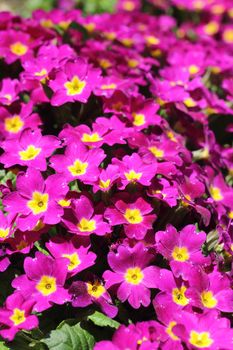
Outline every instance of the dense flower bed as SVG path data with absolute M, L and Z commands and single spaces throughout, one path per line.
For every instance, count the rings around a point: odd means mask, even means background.
M 233 96 L 233 5 L 231 0 L 172 0 L 148 1 L 143 8 L 140 0 L 120 0 L 115 14 L 85 16 L 78 10 L 45 12 L 38 10 L 28 20 L 5 12 L 0 14 L 0 52 L 1 80 L 0 91 L 1 201 L 0 224 L 0 260 L 1 282 L 0 334 L 6 341 L 6 348 L 18 348 L 55 349 L 54 341 L 58 337 L 56 349 L 136 350 L 233 349 L 233 333 L 230 323 L 233 310 L 232 272 L 233 240 L 233 150 L 232 146 L 233 118 L 232 100 Z

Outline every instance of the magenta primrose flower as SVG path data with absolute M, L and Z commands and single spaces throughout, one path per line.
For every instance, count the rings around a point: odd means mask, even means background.
M 2 337 L 8 339 L 9 341 L 13 340 L 16 333 L 21 330 L 31 330 L 38 326 L 38 318 L 34 315 L 31 314 L 35 301 L 31 299 L 27 300 L 24 295 L 19 292 L 16 292 L 7 297 L 4 308 L 0 308 L 0 322 L 3 327 L 1 327 L 0 334 Z
M 103 312 L 109 317 L 113 318 L 117 315 L 118 311 L 117 307 L 113 305 L 112 300 L 110 295 L 107 291 L 103 283 L 99 279 L 94 276 L 90 276 L 92 277 L 86 282 L 80 281 L 73 282 L 69 290 L 71 296 L 72 306 L 77 307 L 85 307 L 93 303 L 98 305 Z
M 21 134 L 18 139 L 5 140 L 1 145 L 4 151 L 3 155 L 0 156 L 0 163 L 3 163 L 6 168 L 18 164 L 24 166 L 32 167 L 41 171 L 45 171 L 47 167 L 46 160 L 54 151 L 56 149 L 60 147 L 60 143 L 59 139 L 54 136 L 42 136 L 42 135 L 39 129 L 32 130 L 30 129 L 25 129 Z
M 17 277 L 12 281 L 12 286 L 22 293 L 27 298 L 29 298 L 35 302 L 32 310 L 39 312 L 43 311 L 51 307 L 53 303 L 62 304 L 70 300 L 68 292 L 64 287 L 67 275 L 67 258 L 60 258 L 54 259 L 39 252 L 36 251 L 35 258 L 27 257 L 24 261 L 24 269 L 26 274 Z
M 115 208 L 107 208 L 104 215 L 112 226 L 119 225 L 123 224 L 126 235 L 130 238 L 136 238 L 137 240 L 141 239 L 145 236 L 147 231 L 152 228 L 152 225 L 156 218 L 156 214 L 150 214 L 153 210 L 150 204 L 146 202 L 143 198 L 139 198 L 133 203 L 126 203 L 121 200 L 117 200 L 115 203 Z
M 96 256 L 93 252 L 89 251 L 90 245 L 85 242 L 80 241 L 80 238 L 73 237 L 69 242 L 63 238 L 59 237 L 55 237 L 55 238 L 49 241 L 46 245 L 46 247 L 55 259 L 62 257 L 67 259 L 67 267 L 68 277 L 71 277 L 91 266 L 95 263 Z
M 233 331 L 230 327 L 230 321 L 225 318 L 219 318 L 218 312 L 214 310 L 205 313 L 200 315 L 193 313 L 183 312 L 182 316 L 182 320 L 179 324 L 174 327 L 174 331 L 175 335 L 179 337 L 187 346 L 189 350 L 198 349 L 204 349 L 209 350 L 224 349 L 228 350 L 232 349 L 233 343 Z
M 59 106 L 67 102 L 79 101 L 83 103 L 86 103 L 91 93 L 98 84 L 100 79 L 100 71 L 89 66 L 83 58 L 78 58 L 72 62 L 68 62 L 64 65 L 63 69 L 57 72 L 55 79 L 50 81 L 49 86 L 53 90 L 54 94 L 51 100 L 51 104 L 54 106 Z
M 8 110 L 4 108 L 0 108 L 0 138 L 5 138 L 9 139 L 14 138 L 18 138 L 18 136 L 24 129 L 28 128 L 37 129 L 39 125 L 43 122 L 41 121 L 39 115 L 33 112 L 33 103 L 24 104 L 22 103 L 16 111 L 11 114 Z
M 103 220 L 103 215 L 97 212 L 99 211 L 94 209 L 93 203 L 85 196 L 81 196 L 80 198 L 73 201 L 72 206 L 72 210 L 67 210 L 62 221 L 69 231 L 70 232 L 83 236 L 88 236 L 92 233 L 102 236 L 111 231 L 108 223 Z
M 150 288 L 157 288 L 157 282 L 159 275 L 159 271 L 158 267 L 152 266 L 148 266 L 153 259 L 153 255 L 148 252 L 147 248 L 140 242 L 132 248 L 122 245 L 117 248 L 117 253 L 111 252 L 108 255 L 108 262 L 113 271 L 108 270 L 104 272 L 103 277 L 106 282 L 106 288 L 108 289 L 117 284 L 117 297 L 123 302 L 127 300 L 133 308 L 137 309 L 142 305 L 146 307 L 150 304 Z
M 100 149 L 94 149 L 88 150 L 83 144 L 79 143 L 70 143 L 67 147 L 64 155 L 54 155 L 50 160 L 50 166 L 55 169 L 57 173 L 61 174 L 66 180 L 68 182 L 78 179 L 87 184 L 89 184 L 96 181 L 98 177 L 99 173 L 98 167 L 105 157 L 104 151 Z
M 119 170 L 118 166 L 109 164 L 106 168 L 107 169 L 101 169 L 98 180 L 97 180 L 96 184 L 93 185 L 93 192 L 95 193 L 99 190 L 103 192 L 108 192 L 114 184 L 115 183 L 116 183 L 119 177 Z
M 173 274 L 170 270 L 162 269 L 160 269 L 158 278 L 157 283 L 157 288 L 161 290 L 161 292 L 157 294 L 154 300 L 154 302 L 168 304 L 173 303 L 177 305 L 182 309 L 190 304 L 190 299 L 188 295 L 189 290 L 188 283 L 180 278 L 175 278 Z
M 166 338 L 165 333 L 162 326 L 157 322 L 152 320 L 152 321 L 143 322 L 139 322 L 135 324 L 130 324 L 129 326 L 121 325 L 116 331 L 113 336 L 112 341 L 101 341 L 95 344 L 94 350 L 120 350 L 124 349 L 137 350 L 155 350 L 159 349 L 160 341 L 164 341 Z
M 5 215 L 1 212 L 0 213 L 0 242 L 2 242 L 12 235 L 14 232 L 15 231 L 13 226 L 14 222 L 14 215 L 13 218 L 11 214 Z
M 18 100 L 19 86 L 19 81 L 16 79 L 13 80 L 9 78 L 6 78 L 1 81 L 0 97 L 0 101 L 2 105 L 8 106 L 10 105 L 17 100 Z
M 23 60 L 28 59 L 33 56 L 31 48 L 32 46 L 36 46 L 37 42 L 37 40 L 33 41 L 35 42 L 30 41 L 30 35 L 22 32 L 23 31 L 17 31 L 13 30 L 9 29 L 11 30 L 5 31 L 1 34 L 0 43 L 0 56 L 4 57 L 7 63 L 10 64 L 19 59 L 19 60 Z
M 227 275 L 223 275 L 223 274 L 215 270 L 208 274 L 204 272 L 201 268 L 197 268 L 190 271 L 189 280 L 192 289 L 189 293 L 189 296 L 193 305 L 202 309 L 208 310 L 212 309 L 216 309 L 225 312 L 233 312 L 233 291 L 230 284 L 230 279 Z
M 115 158 L 111 159 L 113 164 L 118 166 L 120 170 L 120 176 L 121 182 L 118 186 L 122 191 L 126 186 L 130 184 L 134 184 L 138 183 L 145 186 L 149 186 L 151 183 L 151 179 L 155 176 L 157 168 L 157 164 L 153 163 L 149 165 L 144 163 L 141 157 L 137 153 L 133 153 L 131 156 L 127 156 L 123 157 L 122 161 Z
M 155 236 L 156 244 L 157 251 L 170 261 L 169 262 L 172 270 L 177 278 L 181 273 L 186 279 L 189 272 L 191 266 L 196 265 L 202 266 L 206 266 L 210 263 L 210 259 L 202 254 L 201 249 L 206 239 L 206 236 L 205 232 L 197 232 L 195 225 L 188 225 L 179 232 L 171 225 L 167 225 L 166 231 L 161 231 L 157 232 Z
M 32 230 L 37 225 L 40 220 L 46 224 L 55 224 L 60 222 L 63 212 L 63 208 L 58 203 L 58 201 L 63 199 L 68 191 L 68 187 L 65 181 L 61 176 L 56 174 L 49 176 L 45 181 L 40 172 L 32 168 L 28 168 L 27 173 L 19 173 L 16 182 L 16 191 L 9 193 L 4 197 L 3 202 L 6 210 L 17 216 L 17 226 L 21 231 Z

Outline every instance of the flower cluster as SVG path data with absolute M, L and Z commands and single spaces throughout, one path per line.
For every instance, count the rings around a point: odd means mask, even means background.
M 0 224 L 0 272 L 13 276 L 8 287 L 10 292 L 0 310 L 0 335 L 9 341 L 13 340 L 17 332 L 38 327 L 47 310 L 59 309 L 65 303 L 68 318 L 77 316 L 83 310 L 98 310 L 121 323 L 111 340 L 98 338 L 94 350 L 200 349 L 225 350 L 233 348 L 233 331 L 229 322 L 233 309 L 232 271 L 233 253 L 233 149 L 231 145 L 233 128 L 233 25 L 233 6 L 231 1 L 183 0 L 149 0 L 146 6 L 151 10 L 146 13 L 141 0 L 119 0 L 115 13 L 84 16 L 80 10 L 65 11 L 58 9 L 48 12 L 37 10 L 29 20 L 6 12 L 0 13 L 0 59 L 1 71 L 0 94 L 0 164 L 3 175 L 0 187 L 1 201 Z

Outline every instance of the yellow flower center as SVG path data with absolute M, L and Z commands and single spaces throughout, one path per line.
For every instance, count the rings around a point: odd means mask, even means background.
M 73 176 L 80 176 L 85 174 L 88 166 L 88 163 L 86 162 L 81 162 L 81 161 L 77 159 L 78 160 L 75 160 L 73 164 L 69 166 L 68 165 L 68 169 Z
M 131 47 L 132 46 L 134 42 L 132 38 L 124 38 L 120 40 L 124 46 L 129 47 Z
M 34 73 L 35 76 L 39 76 L 40 77 L 48 74 L 47 70 L 44 68 L 42 69 L 40 69 L 42 70 Z
M 103 189 L 105 189 L 109 187 L 111 180 L 109 179 L 105 180 L 107 181 L 100 180 L 99 183 L 99 187 Z
M 95 230 L 96 228 L 96 221 L 94 220 L 87 220 L 86 218 L 82 218 L 78 224 L 77 226 L 80 231 L 83 232 L 91 232 Z
M 24 161 L 32 160 L 36 158 L 40 153 L 41 152 L 41 148 L 37 147 L 36 147 L 33 145 L 29 145 L 26 150 L 20 151 L 19 150 L 20 159 Z
M 77 76 L 74 76 L 71 81 L 67 81 L 64 85 L 67 90 L 67 95 L 69 96 L 73 96 L 81 94 L 86 85 L 86 83 L 85 81 L 81 81 Z
M 137 126 L 141 126 L 145 124 L 145 116 L 144 114 L 136 113 L 132 113 L 133 119 L 133 125 Z
M 219 201 L 223 199 L 223 197 L 219 188 L 218 187 L 210 186 L 210 190 L 209 190 L 212 197 L 215 201 Z
M 204 26 L 204 32 L 208 35 L 214 35 L 218 32 L 219 28 L 219 26 L 218 22 L 214 21 L 212 21 L 210 22 Z
M 13 311 L 13 313 L 10 318 L 10 319 L 14 324 L 16 326 L 22 323 L 26 320 L 25 313 L 25 311 L 23 310 L 21 310 L 17 308 L 16 307 Z
M 105 289 L 103 285 L 101 285 L 101 283 L 97 281 L 93 282 L 95 283 L 88 282 L 87 285 L 87 290 L 88 294 L 94 297 L 94 298 L 98 298 L 104 294 L 105 293 Z
M 143 218 L 139 209 L 128 209 L 130 208 L 126 209 L 124 216 L 127 221 L 131 224 L 138 224 L 142 222 L 143 220 Z
M 197 65 L 190 65 L 188 68 L 190 74 L 194 74 L 198 73 L 200 69 L 199 68 Z
M 129 59 L 127 62 L 128 66 L 131 68 L 135 68 L 139 65 L 139 61 L 135 59 Z
M 177 323 L 178 322 L 172 321 L 168 324 L 168 325 L 166 329 L 166 333 L 174 340 L 177 341 L 175 340 L 179 340 L 179 337 L 178 337 L 174 334 L 172 330 L 173 328 Z
M 105 84 L 101 85 L 101 89 L 104 90 L 109 90 L 116 89 L 117 85 L 114 83 L 110 83 L 112 84 Z
M 196 103 L 191 97 L 186 99 L 185 98 L 184 103 L 186 106 L 192 108 L 190 107 L 195 107 L 196 105 Z
M 28 47 L 20 42 L 17 42 L 11 45 L 10 46 L 10 51 L 14 54 L 18 56 L 23 56 L 28 51 Z
M 56 282 L 56 278 L 51 276 L 43 275 L 38 283 L 37 282 L 36 288 L 43 296 L 47 296 L 53 293 L 57 290 Z
M 96 131 L 95 133 L 91 134 L 84 133 L 82 136 L 81 140 L 84 142 L 97 142 L 102 140 L 102 139 Z
M 11 133 L 18 133 L 22 128 L 24 124 L 23 120 L 18 116 L 17 115 L 15 116 L 6 118 L 4 122 L 5 124 L 5 130 Z
M 34 215 L 36 215 L 46 211 L 48 206 L 49 195 L 46 193 L 41 193 L 36 191 L 34 192 L 31 200 L 27 202 L 27 206 L 30 208 Z
M 149 147 L 150 152 L 157 158 L 162 158 L 164 155 L 164 151 L 160 149 L 159 149 L 155 146 L 151 146 L 153 147 Z
M 66 21 L 60 21 L 59 23 L 59 27 L 63 29 L 63 30 L 67 30 L 71 22 L 72 21 L 68 20 Z
M 185 247 L 181 247 L 175 246 L 172 252 L 172 256 L 174 260 L 182 262 L 189 260 L 189 253 L 187 248 Z
M 96 27 L 95 23 L 89 22 L 91 23 L 87 23 L 83 25 L 88 32 L 93 32 L 94 31 Z
M 217 299 L 214 297 L 212 292 L 210 291 L 203 291 L 201 294 L 201 300 L 203 305 L 208 308 L 214 308 L 217 304 Z
M 190 343 L 198 348 L 204 348 L 209 347 L 212 345 L 213 341 L 213 339 L 211 339 L 209 332 L 197 332 L 192 330 L 190 333 L 189 343 L 190 341 Z
M 229 43 L 233 43 L 233 30 L 231 29 L 226 29 L 223 34 L 223 38 L 225 42 Z
M 149 45 L 157 45 L 161 42 L 160 41 L 157 37 L 150 35 L 151 36 L 146 36 L 146 43 Z
M 135 8 L 135 3 L 132 1 L 125 1 L 122 6 L 124 10 L 129 11 L 133 11 Z
M 220 15 L 224 13 L 226 8 L 225 6 L 220 4 L 215 4 L 217 5 L 213 5 L 211 9 L 211 12 L 216 15 Z
M 77 253 L 72 253 L 74 254 L 63 254 L 62 257 L 68 258 L 70 262 L 69 261 L 68 270 L 70 271 L 74 270 L 77 266 L 79 266 L 81 262 Z
M 100 66 L 104 69 L 106 69 L 112 66 L 112 64 L 109 60 L 105 59 L 100 59 L 99 62 Z
M 7 99 L 8 101 L 7 105 L 10 105 L 10 103 L 12 100 L 12 95 L 8 94 L 5 94 L 3 97 Z
M 163 52 L 159 49 L 154 49 L 156 50 L 151 51 L 151 55 L 154 57 L 160 57 L 162 53 Z
M 50 19 L 42 19 L 40 22 L 41 26 L 43 26 L 45 28 L 52 28 L 54 24 L 53 23 Z
M 144 336 L 143 337 L 143 338 L 138 340 L 137 343 L 139 345 L 140 345 L 144 342 L 148 341 L 148 338 Z
M 125 274 L 124 277 L 126 281 L 127 282 L 131 284 L 136 285 L 140 284 L 144 277 L 144 275 L 140 268 L 138 267 L 134 267 L 136 268 L 131 268 L 127 269 Z
M 233 219 L 233 211 L 231 211 L 228 213 L 228 217 L 231 219 Z
M 135 182 L 141 178 L 142 174 L 143 173 L 137 173 L 133 170 L 131 170 L 127 173 L 124 173 L 125 176 L 127 180 L 131 182 Z
M 185 295 L 185 291 L 188 289 L 184 286 L 183 285 L 180 289 L 178 288 L 174 288 L 172 291 L 172 295 L 173 301 L 177 304 L 182 306 L 186 306 L 189 302 L 189 300 Z
M 105 38 L 112 41 L 113 40 L 116 38 L 116 33 L 114 32 L 104 32 L 103 34 Z
M 69 207 L 71 203 L 71 200 L 61 199 L 63 200 L 59 200 L 58 203 L 60 205 L 63 207 Z
M 0 238 L 6 238 L 9 234 L 9 228 L 3 229 L 4 228 L 0 228 Z

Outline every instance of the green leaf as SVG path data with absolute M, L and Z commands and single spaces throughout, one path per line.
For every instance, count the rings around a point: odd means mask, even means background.
M 88 320 L 91 320 L 96 326 L 105 327 L 109 327 L 117 329 L 120 325 L 120 323 L 108 317 L 100 312 L 96 311 L 92 314 L 93 315 L 88 316 Z
M 39 251 L 45 255 L 48 256 L 50 255 L 48 251 L 42 247 L 39 241 L 36 241 L 34 244 L 34 245 L 37 249 Z
M 4 341 L 0 341 L 0 350 L 9 350 L 11 349 L 7 346 L 6 345 Z
M 89 332 L 82 328 L 80 324 L 78 324 L 71 326 L 67 324 L 63 324 L 60 328 L 55 330 L 51 332 L 49 338 L 42 340 L 48 346 L 49 350 L 92 350 L 94 346 L 95 341 L 93 336 Z

